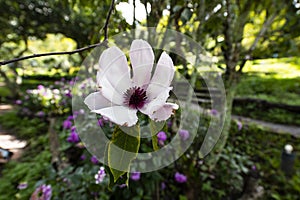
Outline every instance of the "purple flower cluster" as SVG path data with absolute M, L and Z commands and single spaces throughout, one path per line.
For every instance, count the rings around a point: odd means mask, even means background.
M 71 143 L 78 143 L 80 140 L 75 126 L 73 126 L 73 121 L 77 116 L 78 118 L 78 115 L 84 114 L 84 110 L 80 110 L 78 111 L 74 111 L 73 115 L 67 116 L 69 117 L 65 120 L 64 120 L 63 124 L 63 128 L 66 129 L 70 129 L 70 132 L 71 130 L 69 137 L 68 135 L 67 141 Z
M 140 172 L 132 172 L 130 176 L 130 179 L 134 180 L 132 181 L 136 181 L 140 180 L 141 174 Z
M 176 182 L 181 183 L 185 183 L 187 181 L 187 177 L 185 175 L 178 172 L 176 172 L 174 177 Z
M 36 189 L 32 195 L 30 199 L 31 200 L 50 200 L 52 195 L 52 190 L 51 185 L 46 185 L 44 184 L 42 185 L 37 188 Z
M 103 166 L 101 166 L 99 170 L 95 176 L 95 180 L 96 184 L 102 183 L 106 175 L 105 170 Z

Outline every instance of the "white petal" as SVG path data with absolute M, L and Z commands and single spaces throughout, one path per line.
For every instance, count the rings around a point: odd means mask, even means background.
M 91 110 L 95 110 L 100 109 L 105 107 L 109 107 L 112 106 L 112 103 L 103 96 L 102 92 L 95 92 L 90 94 L 85 98 L 84 102 L 88 107 Z
M 165 104 L 167 99 L 169 96 L 169 91 L 173 88 L 169 87 L 162 92 L 156 97 L 153 99 L 141 109 L 139 110 L 143 113 L 150 116 L 151 115 L 157 110 Z
M 122 94 L 115 89 L 115 88 L 108 79 L 108 78 L 104 76 L 104 77 L 101 78 L 101 88 L 103 96 L 110 101 L 117 105 L 123 105 L 124 99 Z
M 149 84 L 151 76 L 151 73 L 154 62 L 154 55 L 153 51 L 151 47 L 146 41 L 142 40 L 134 40 L 132 43 L 129 54 L 133 70 L 133 81 L 136 86 L 140 87 L 144 85 Z
M 103 86 L 103 80 L 101 80 L 105 77 L 110 83 L 113 88 L 121 95 L 130 87 L 131 83 L 130 74 L 130 70 L 127 63 L 127 60 L 123 52 L 117 47 L 110 47 L 102 53 L 99 60 L 99 64 L 100 70 L 98 74 L 97 75 L 97 82 L 102 88 Z
M 166 120 L 172 115 L 174 110 L 177 110 L 179 108 L 177 104 L 169 103 L 167 103 L 161 107 L 157 110 L 151 115 L 149 116 L 152 120 L 157 121 L 162 121 Z
M 137 123 L 138 119 L 137 114 L 136 116 L 137 110 L 126 108 L 128 107 L 120 106 L 113 106 L 111 107 L 104 108 L 97 110 L 92 111 L 99 114 L 100 114 L 107 118 L 111 121 L 121 126 L 127 126 L 129 127 L 134 125 Z
M 169 87 L 173 79 L 174 73 L 174 66 L 172 60 L 169 55 L 164 52 L 163 52 L 158 62 L 156 67 L 155 72 L 152 78 L 149 86 L 147 89 L 147 95 L 150 100 L 154 98 L 158 95 L 164 90 Z

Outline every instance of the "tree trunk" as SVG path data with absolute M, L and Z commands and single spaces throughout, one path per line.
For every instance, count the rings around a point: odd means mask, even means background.
M 209 159 L 209 167 L 212 171 L 215 167 L 220 158 L 222 151 L 224 148 L 226 144 L 228 137 L 229 139 L 231 121 L 232 107 L 235 94 L 238 82 L 239 82 L 239 74 L 235 72 L 226 75 L 226 73 L 224 78 L 225 90 L 226 99 L 225 106 L 225 111 L 224 116 L 225 114 L 225 120 L 221 134 L 219 139 L 211 155 L 214 156 Z
M 52 157 L 51 162 L 56 171 L 57 170 L 61 169 L 61 162 L 59 148 L 60 147 L 59 143 L 59 139 L 54 127 L 55 127 L 56 118 L 50 117 L 49 122 L 49 127 L 48 131 L 49 137 L 50 149 Z

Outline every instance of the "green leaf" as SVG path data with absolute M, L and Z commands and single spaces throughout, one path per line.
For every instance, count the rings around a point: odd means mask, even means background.
M 157 133 L 164 127 L 165 121 L 161 122 L 156 122 L 150 119 L 149 118 L 150 133 L 151 131 L 152 140 L 152 144 L 154 151 L 160 150 L 159 149 L 158 144 Z
M 107 168 L 110 178 L 109 188 L 112 188 L 116 184 L 124 184 L 128 185 L 128 179 L 130 168 L 131 161 L 135 159 L 137 155 L 139 149 L 140 143 L 140 130 L 138 125 L 132 127 L 122 127 L 122 129 L 117 126 L 113 134 L 112 140 L 107 144 L 106 153 L 105 152 L 106 157 L 105 160 L 108 165 Z

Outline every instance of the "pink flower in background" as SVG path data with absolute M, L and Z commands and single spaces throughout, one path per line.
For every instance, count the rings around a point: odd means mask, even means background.
M 38 85 L 37 88 L 39 90 L 44 90 L 46 88 L 42 85 Z
M 21 105 L 23 103 L 22 100 L 16 100 L 15 103 L 17 105 Z
M 30 199 L 31 200 L 50 200 L 52 195 L 52 190 L 51 185 L 46 185 L 44 184 L 42 185 L 37 188 L 36 189 L 32 195 Z
M 125 54 L 117 47 L 111 47 L 103 52 L 99 60 L 99 70 L 97 74 L 97 84 L 101 87 L 100 91 L 92 93 L 85 98 L 84 102 L 89 108 L 93 112 L 100 114 L 116 124 L 123 126 L 133 126 L 138 122 L 137 110 L 149 116 L 152 120 L 161 121 L 168 119 L 176 108 L 177 110 L 179 105 L 166 102 L 171 89 L 170 85 L 174 75 L 174 66 L 172 60 L 169 55 L 164 52 L 160 56 L 154 73 L 151 78 L 151 74 L 154 63 L 154 54 L 150 45 L 145 40 L 133 40 L 129 54 L 131 62 L 133 75 L 131 78 L 131 73 Z

